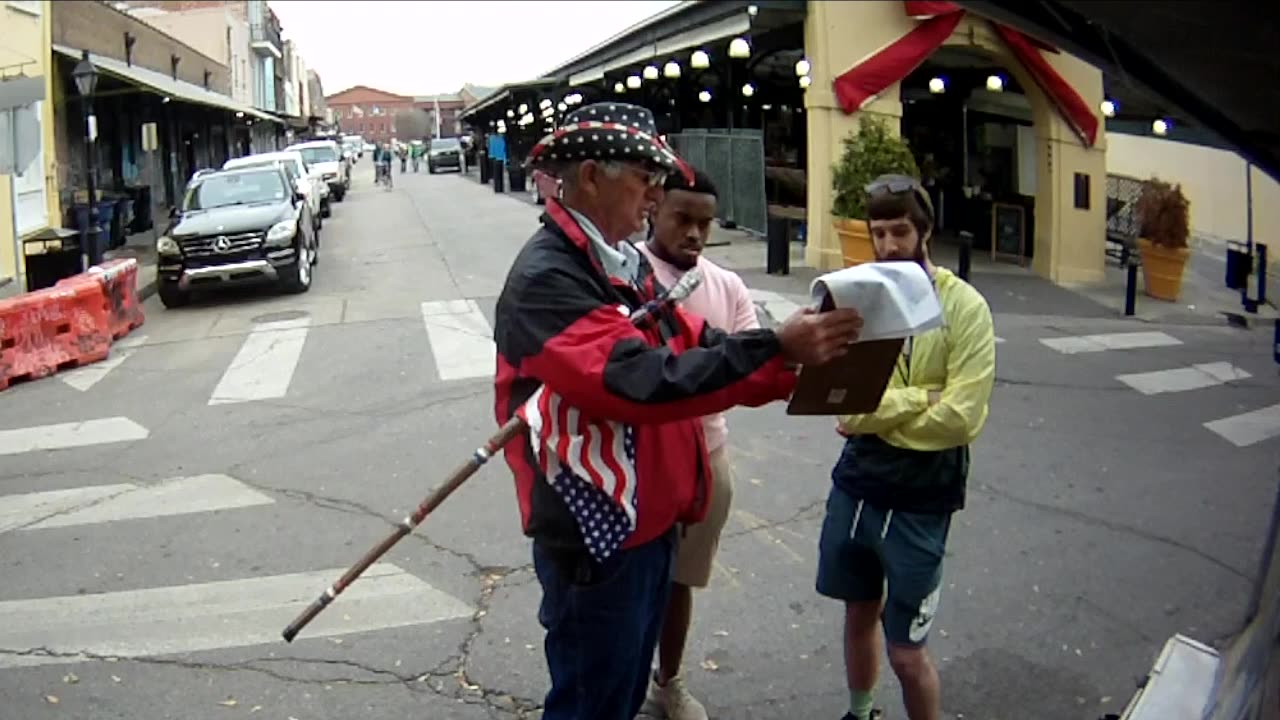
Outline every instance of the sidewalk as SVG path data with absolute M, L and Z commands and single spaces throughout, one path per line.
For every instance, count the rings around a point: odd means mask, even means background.
M 137 277 L 137 290 L 140 302 L 144 301 L 157 292 L 157 265 L 158 259 L 155 248 L 155 239 L 158 235 L 149 230 L 126 237 L 125 244 L 104 253 L 104 259 L 135 258 L 139 265 Z

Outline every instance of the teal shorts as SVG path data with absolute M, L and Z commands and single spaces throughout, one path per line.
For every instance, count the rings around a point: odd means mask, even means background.
M 883 622 L 886 638 L 891 644 L 915 647 L 925 643 L 937 609 L 941 587 L 943 558 L 952 514 L 927 514 L 885 510 L 853 497 L 834 485 L 828 498 L 819 544 L 819 557 L 816 588 L 821 595 L 848 602 L 869 602 L 884 599 Z

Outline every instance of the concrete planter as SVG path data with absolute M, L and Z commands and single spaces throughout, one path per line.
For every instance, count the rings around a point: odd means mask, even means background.
M 868 262 L 874 262 L 876 258 L 873 244 L 868 229 L 866 221 L 853 219 L 836 217 L 833 222 L 834 229 L 840 240 L 844 266 L 849 267 Z
M 1180 291 L 1184 271 L 1190 252 L 1189 248 L 1171 248 L 1155 244 L 1144 238 L 1139 238 L 1137 242 L 1140 254 L 1143 273 L 1144 293 L 1150 297 L 1171 302 L 1177 301 Z

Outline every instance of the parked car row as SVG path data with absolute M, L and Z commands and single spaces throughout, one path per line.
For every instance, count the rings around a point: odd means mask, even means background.
M 305 292 L 310 288 L 313 268 L 317 263 L 323 220 L 332 215 L 332 203 L 342 201 L 350 187 L 351 158 L 345 157 L 341 146 L 333 140 L 317 140 L 293 144 L 283 150 L 230 159 L 219 169 L 203 169 L 192 176 L 177 207 L 172 210 L 169 227 L 157 241 L 158 296 L 169 309 L 187 304 L 195 290 L 248 282 L 275 282 L 290 292 Z

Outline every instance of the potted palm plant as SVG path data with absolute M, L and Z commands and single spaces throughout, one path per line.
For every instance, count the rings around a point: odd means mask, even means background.
M 1179 295 L 1184 271 L 1190 252 L 1188 246 L 1189 230 L 1189 202 L 1179 186 L 1153 178 L 1145 182 L 1135 208 L 1139 227 L 1138 244 L 1143 272 L 1145 294 L 1154 298 L 1169 301 L 1176 301 Z
M 888 172 L 919 177 L 919 171 L 907 141 L 892 133 L 884 120 L 865 114 L 860 118 L 858 131 L 843 138 L 843 151 L 838 163 L 833 168 L 833 197 L 832 208 L 834 229 L 840 239 L 845 267 L 876 260 L 867 224 L 865 202 L 865 187 L 878 176 Z

